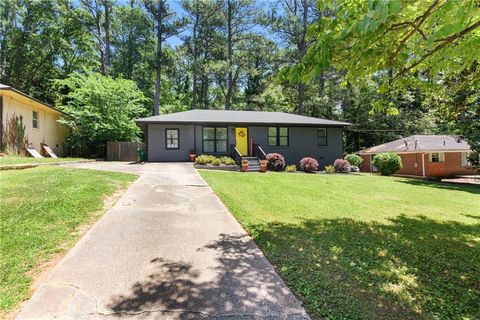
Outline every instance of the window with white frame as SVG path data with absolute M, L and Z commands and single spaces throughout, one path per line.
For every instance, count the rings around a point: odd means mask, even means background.
M 32 111 L 32 127 L 37 129 L 39 128 L 38 113 L 37 111 Z
M 467 167 L 471 166 L 471 163 L 468 157 L 469 155 L 469 153 L 467 152 L 462 152 L 461 155 L 461 166 Z
M 440 162 L 445 162 L 444 152 L 437 152 L 435 153 L 429 153 L 429 162 L 435 163 Z
M 179 149 L 179 129 L 166 129 L 166 149 Z

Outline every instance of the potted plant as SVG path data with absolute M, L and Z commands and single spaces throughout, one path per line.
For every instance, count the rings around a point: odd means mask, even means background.
M 248 170 L 249 161 L 247 160 L 242 160 L 241 164 L 242 170 L 243 172 L 247 172 Z
M 267 171 L 268 161 L 269 160 L 261 160 L 260 163 L 260 171 L 264 173 Z
M 191 162 L 194 162 L 196 158 L 196 155 L 194 150 L 189 150 L 189 158 Z

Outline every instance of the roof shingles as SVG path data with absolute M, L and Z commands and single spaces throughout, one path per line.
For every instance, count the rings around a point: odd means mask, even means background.
M 202 110 L 196 109 L 182 112 L 160 115 L 144 118 L 136 120 L 137 123 L 211 123 L 234 124 L 266 124 L 312 126 L 347 126 L 351 125 L 350 123 L 290 114 L 279 112 L 252 111 L 222 110 Z
M 364 149 L 358 152 L 360 154 L 374 154 L 384 152 L 417 152 L 440 151 L 469 151 L 470 147 L 467 141 L 456 136 L 442 135 L 413 135 L 408 137 L 400 139 L 383 144 Z

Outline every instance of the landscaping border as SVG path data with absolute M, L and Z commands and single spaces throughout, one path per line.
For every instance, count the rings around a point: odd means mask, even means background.
M 93 162 L 98 160 L 92 159 L 84 159 L 86 160 L 70 161 L 49 162 L 43 163 L 36 163 L 20 164 L 4 165 L 0 165 L 0 171 L 3 170 L 20 170 L 42 166 L 51 165 L 56 165 L 69 164 L 78 163 Z

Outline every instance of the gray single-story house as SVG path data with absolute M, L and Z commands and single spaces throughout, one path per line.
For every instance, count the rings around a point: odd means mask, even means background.
M 238 160 L 242 157 L 258 157 L 262 159 L 262 155 L 274 152 L 282 154 L 288 164 L 298 164 L 301 159 L 306 156 L 314 157 L 318 160 L 321 167 L 333 163 L 335 159 L 342 157 L 343 147 L 342 131 L 349 123 L 297 115 L 278 112 L 247 111 L 203 110 L 196 110 L 153 116 L 135 120 L 144 132 L 147 157 L 147 161 L 188 161 L 191 150 L 196 154 L 228 155 Z

